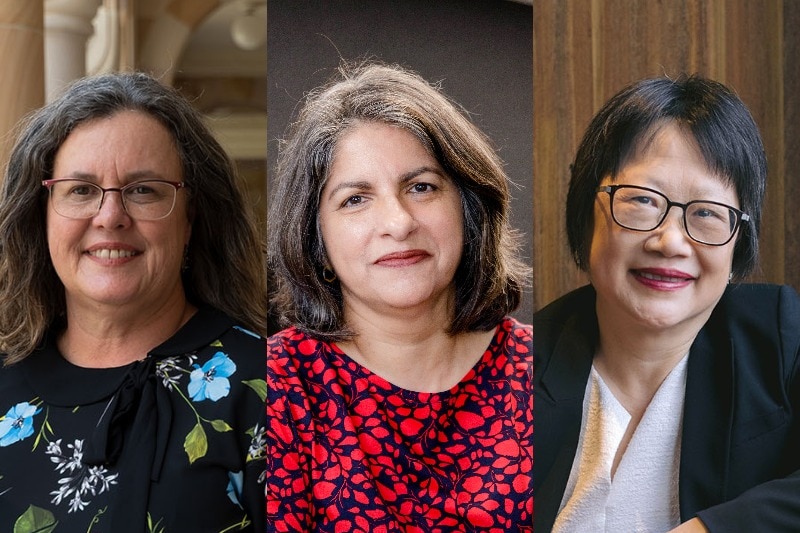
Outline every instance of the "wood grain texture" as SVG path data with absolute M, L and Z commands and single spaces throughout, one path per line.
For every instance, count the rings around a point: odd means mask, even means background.
M 639 0 L 534 0 L 534 295 L 537 309 L 587 280 L 574 266 L 566 245 L 564 211 L 569 175 L 568 169 L 586 125 L 603 103 L 624 86 L 641 78 L 665 75 L 672 77 L 684 73 L 699 73 L 733 87 L 750 109 L 762 133 L 769 165 L 768 194 L 763 207 L 760 268 L 751 279 L 800 286 L 800 214 L 792 198 L 799 198 L 800 188 L 800 149 L 798 138 L 800 107 L 793 96 L 800 94 L 800 78 L 796 61 L 800 48 L 794 29 L 800 22 L 800 3 L 789 0 L 660 0 L 643 2 Z
M 800 290 L 800 68 L 797 63 L 800 56 L 800 40 L 797 35 L 800 24 L 800 2 L 786 0 L 784 4 L 783 23 L 783 50 L 781 60 L 783 64 L 783 105 L 784 115 L 782 137 L 782 148 L 779 153 L 783 162 L 784 190 L 785 202 L 782 209 L 784 216 L 784 282 Z

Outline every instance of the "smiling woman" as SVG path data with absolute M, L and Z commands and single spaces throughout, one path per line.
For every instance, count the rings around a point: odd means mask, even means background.
M 697 76 L 643 80 L 626 87 L 604 105 L 591 122 L 575 155 L 566 208 L 569 242 L 576 264 L 588 273 L 591 284 L 566 295 L 534 314 L 536 369 L 534 384 L 537 427 L 535 475 L 535 531 L 738 532 L 761 531 L 788 532 L 800 529 L 800 458 L 796 452 L 800 430 L 800 298 L 792 288 L 740 283 L 757 265 L 759 225 L 767 177 L 765 156 L 758 129 L 745 105 L 732 90 L 717 82 Z
M 281 152 L 269 215 L 268 261 L 278 284 L 275 302 L 287 328 L 268 339 L 267 524 L 277 531 L 530 531 L 533 506 L 531 483 L 532 453 L 531 328 L 507 316 L 518 305 L 527 270 L 517 256 L 516 237 L 508 225 L 508 180 L 487 139 L 450 101 L 420 77 L 398 67 L 370 64 L 342 68 L 341 77 L 310 94 Z
M 22 129 L 10 159 L 0 198 L 0 390 L 0 491 L 0 530 L 22 533 L 53 529 L 65 533 L 93 531 L 264 531 L 264 432 L 266 296 L 261 242 L 228 158 L 187 100 L 147 75 L 131 73 L 80 79 L 57 100 L 34 113 Z
M 339 139 L 334 160 L 321 197 L 319 212 L 320 227 L 330 270 L 337 275 L 346 302 L 345 319 L 355 329 L 361 329 L 353 323 L 371 311 L 400 317 L 404 320 L 428 315 L 431 308 L 438 307 L 442 316 L 446 316 L 454 295 L 453 279 L 462 255 L 463 243 L 463 217 L 458 189 L 432 155 L 406 130 L 383 123 L 365 123 L 354 126 Z

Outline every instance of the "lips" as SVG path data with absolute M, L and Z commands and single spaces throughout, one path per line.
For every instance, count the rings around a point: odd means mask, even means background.
M 114 260 L 130 258 L 140 254 L 140 252 L 130 246 L 117 243 L 103 243 L 91 247 L 84 253 L 101 260 Z
M 672 290 L 684 287 L 693 281 L 695 277 L 682 271 L 673 269 L 650 269 L 633 270 L 632 273 L 639 282 L 649 287 L 661 290 Z
M 406 266 L 415 264 L 431 256 L 429 253 L 423 250 L 418 250 L 409 250 L 393 252 L 379 257 L 375 262 L 376 265 L 393 267 Z
M 101 259 L 114 259 L 131 257 L 137 254 L 135 252 L 127 250 L 107 249 L 100 249 L 88 252 L 91 256 L 97 257 Z

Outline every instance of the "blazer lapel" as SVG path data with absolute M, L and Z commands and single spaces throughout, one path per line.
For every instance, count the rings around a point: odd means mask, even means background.
M 731 342 L 720 322 L 720 317 L 713 317 L 700 332 L 691 349 L 688 364 L 686 390 L 684 406 L 679 483 L 679 497 L 682 522 L 692 518 L 697 512 L 725 499 L 732 432 L 734 356 Z
M 534 531 L 551 531 L 565 489 L 576 452 L 580 431 L 583 401 L 596 343 L 596 321 L 593 313 L 581 313 L 570 318 L 556 342 L 549 359 L 541 370 L 540 381 L 534 380 L 534 423 L 536 428 L 534 434 Z M 547 473 L 543 478 L 540 472 Z

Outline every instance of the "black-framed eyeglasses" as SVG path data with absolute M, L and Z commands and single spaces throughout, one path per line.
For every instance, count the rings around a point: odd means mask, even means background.
M 185 183 L 162 180 L 146 180 L 134 182 L 119 188 L 103 188 L 92 182 L 80 179 L 51 179 L 42 181 L 42 185 L 48 189 L 54 211 L 64 217 L 75 219 L 84 219 L 93 217 L 100 212 L 106 192 L 116 192 L 120 193 L 124 210 L 132 219 L 149 221 L 162 219 L 170 215 L 174 208 L 178 189 L 186 187 Z
M 595 191 L 608 193 L 610 197 L 611 213 L 615 223 L 626 229 L 645 232 L 654 230 L 661 225 L 672 207 L 682 208 L 685 232 L 693 240 L 704 245 L 719 246 L 727 244 L 733 237 L 742 222 L 749 222 L 750 216 L 740 210 L 722 203 L 705 200 L 695 200 L 685 203 L 673 202 L 661 192 L 645 187 L 619 184 L 598 187 Z

